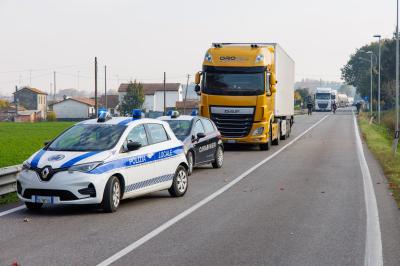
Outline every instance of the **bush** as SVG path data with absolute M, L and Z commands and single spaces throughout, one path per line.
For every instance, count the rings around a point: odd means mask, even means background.
M 54 122 L 52 121 L 56 121 L 56 115 L 54 111 L 51 111 L 47 113 L 47 121 Z

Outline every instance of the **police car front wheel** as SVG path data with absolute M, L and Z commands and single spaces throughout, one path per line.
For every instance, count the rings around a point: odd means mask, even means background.
M 224 152 L 222 147 L 220 146 L 218 146 L 217 149 L 215 156 L 215 159 L 213 163 L 212 164 L 213 168 L 221 168 L 223 164 L 224 156 Z
M 121 197 L 121 188 L 120 183 L 117 177 L 113 176 L 108 180 L 108 181 L 105 188 L 103 198 L 102 205 L 103 211 L 108 213 L 115 212 L 117 209 L 120 203 Z
M 174 176 L 172 185 L 171 186 L 168 191 L 169 191 L 170 195 L 174 197 L 180 197 L 184 195 L 186 193 L 188 185 L 188 174 L 187 170 L 184 166 L 180 165 L 177 169 Z

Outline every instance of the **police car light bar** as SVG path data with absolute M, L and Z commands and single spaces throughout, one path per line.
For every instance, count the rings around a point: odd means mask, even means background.
M 197 116 L 198 114 L 198 110 L 197 109 L 193 109 L 191 113 L 191 116 Z
M 105 122 L 111 119 L 112 119 L 112 117 L 110 113 L 104 110 L 101 110 L 99 113 L 99 115 L 97 121 L 98 122 Z
M 134 109 L 132 112 L 132 118 L 134 119 L 138 119 L 142 118 L 142 111 L 139 109 Z

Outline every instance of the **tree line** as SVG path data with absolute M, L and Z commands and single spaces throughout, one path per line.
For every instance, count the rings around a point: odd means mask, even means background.
M 347 84 L 352 85 L 357 88 L 357 93 L 363 98 L 367 97 L 370 98 L 370 73 L 371 69 L 370 60 L 370 55 L 365 52 L 371 51 L 374 56 L 372 56 L 373 66 L 373 98 L 372 102 L 374 110 L 377 104 L 378 86 L 378 56 L 379 42 L 372 42 L 357 49 L 355 53 L 351 55 L 347 63 L 341 70 L 341 74 L 342 78 Z M 396 39 L 394 37 L 390 39 L 381 39 L 381 109 L 390 109 L 394 107 L 395 103 L 395 59 Z

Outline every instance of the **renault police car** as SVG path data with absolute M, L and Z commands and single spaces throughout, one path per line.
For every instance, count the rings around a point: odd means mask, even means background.
M 220 133 L 213 122 L 208 118 L 197 116 L 197 112 L 192 112 L 192 116 L 186 115 L 179 115 L 179 112 L 174 111 L 165 116 L 159 117 L 159 119 L 168 123 L 178 139 L 184 143 L 185 153 L 186 154 L 189 167 L 188 174 L 192 174 L 193 168 L 199 165 L 211 163 L 214 168 L 222 168 L 224 157 L 224 148 Z
M 167 123 L 156 119 L 142 119 L 140 110 L 135 110 L 131 118 L 125 117 L 113 118 L 107 113 L 102 113 L 99 118 L 80 122 L 67 130 L 29 158 L 23 165 L 23 169 L 17 177 L 17 190 L 19 198 L 24 201 L 28 209 L 39 209 L 44 204 L 100 204 L 105 212 L 114 212 L 118 207 L 121 199 L 129 198 L 156 191 L 168 189 L 171 196 L 178 197 L 183 196 L 187 190 L 188 184 L 188 166 L 182 142 L 177 139 Z

